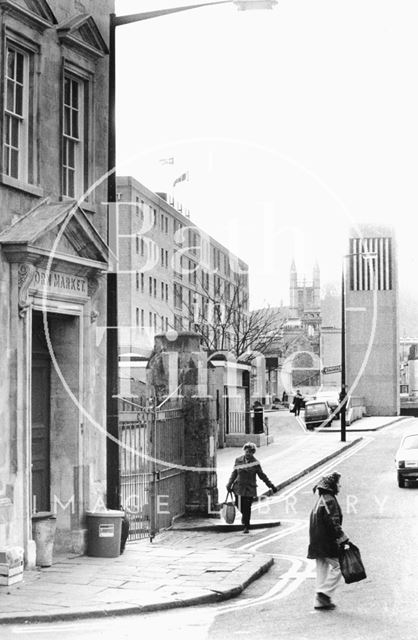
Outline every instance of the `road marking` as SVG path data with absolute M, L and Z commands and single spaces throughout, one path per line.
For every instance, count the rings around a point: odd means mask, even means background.
M 304 421 L 299 417 L 301 416 L 296 416 L 296 419 L 299 425 L 306 434 L 307 432 L 307 430 Z
M 90 628 L 93 622 L 83 623 L 75 619 L 73 624 L 62 624 L 40 625 L 36 623 L 36 627 L 21 627 L 23 628 L 15 627 L 11 628 L 12 633 L 16 634 L 55 633 L 65 631 L 74 631 L 75 626 L 74 625 L 75 622 L 77 626 L 77 631 Z
M 363 448 L 367 446 L 376 439 L 374 438 L 376 437 L 368 436 L 362 439 L 358 444 L 354 445 L 349 449 L 343 452 L 323 465 L 322 465 L 310 473 L 305 477 L 295 482 L 277 496 L 271 498 L 270 501 L 273 504 L 284 501 L 305 487 L 312 484 L 315 480 L 321 477 L 352 456 L 359 452 Z M 258 507 L 261 508 L 263 504 Z
M 255 550 L 270 543 L 285 537 L 289 535 L 307 527 L 307 520 L 298 520 L 282 519 L 281 522 L 289 522 L 290 526 L 286 529 L 282 529 L 273 533 L 264 535 L 261 539 L 258 539 L 251 542 L 245 543 L 239 546 L 238 549 L 248 551 Z
M 222 605 L 217 608 L 216 615 L 232 612 L 270 603 L 286 597 L 300 586 L 306 579 L 312 575 L 312 561 L 306 558 L 299 557 L 280 554 L 274 554 L 274 557 L 286 560 L 291 562 L 291 566 L 278 580 L 274 586 L 263 595 L 250 599 L 244 602 L 227 605 Z

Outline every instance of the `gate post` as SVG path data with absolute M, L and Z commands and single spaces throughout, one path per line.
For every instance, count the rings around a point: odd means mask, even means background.
M 178 352 L 178 381 L 182 398 L 182 405 L 184 424 L 185 470 L 185 506 L 186 514 L 204 516 L 209 516 L 218 508 L 218 499 L 216 465 L 216 425 L 214 405 L 214 399 L 208 396 L 207 369 L 207 355 L 200 345 L 200 335 L 192 332 L 181 332 L 169 340 L 164 333 L 155 337 L 154 355 L 169 352 Z M 153 369 L 152 382 L 159 394 L 168 392 L 168 380 L 162 358 L 154 358 L 155 365 L 150 363 Z

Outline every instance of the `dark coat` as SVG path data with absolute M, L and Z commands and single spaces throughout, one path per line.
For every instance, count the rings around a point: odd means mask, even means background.
M 341 527 L 342 523 L 342 514 L 341 509 L 335 495 L 331 492 L 324 492 L 319 497 L 310 515 L 310 523 L 309 534 L 310 540 L 307 557 L 313 559 L 323 557 L 338 557 L 339 553 L 339 545 L 336 540 L 345 535 Z
M 261 480 L 270 488 L 275 490 L 275 486 L 263 471 L 259 462 L 254 456 L 248 463 L 243 455 L 235 459 L 234 468 L 228 482 L 227 487 L 228 491 L 232 491 L 238 496 L 256 497 L 257 493 L 257 489 L 256 476 L 258 475 Z
M 293 399 L 293 405 L 294 409 L 301 408 L 303 408 L 304 402 L 303 397 L 300 395 L 295 395 Z

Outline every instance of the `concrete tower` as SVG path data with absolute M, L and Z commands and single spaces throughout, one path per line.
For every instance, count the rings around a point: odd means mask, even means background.
M 381 226 L 361 225 L 350 232 L 348 257 L 345 282 L 346 318 L 346 378 L 348 394 L 363 397 L 369 415 L 399 415 L 399 368 L 398 297 L 396 248 L 393 229 Z

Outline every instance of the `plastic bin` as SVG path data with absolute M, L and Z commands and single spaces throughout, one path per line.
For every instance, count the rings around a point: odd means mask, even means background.
M 87 555 L 95 557 L 116 557 L 120 555 L 121 535 L 121 526 L 124 513 L 118 510 L 110 510 L 98 512 L 87 512 L 86 514 L 88 533 Z
M 36 548 L 36 566 L 49 567 L 52 565 L 54 543 L 56 527 L 56 515 L 50 512 L 39 512 L 32 515 L 32 533 Z

